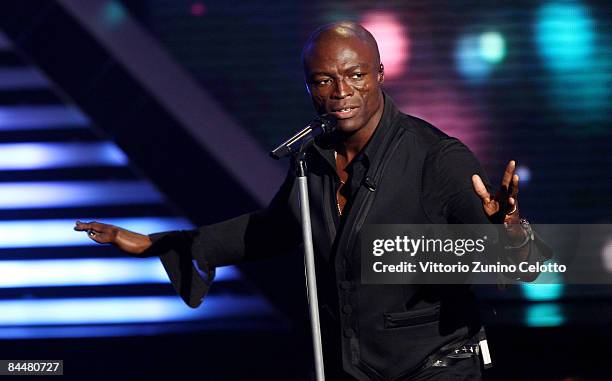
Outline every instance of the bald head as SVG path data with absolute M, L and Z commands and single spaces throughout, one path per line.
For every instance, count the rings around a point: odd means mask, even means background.
M 325 45 L 333 41 L 346 41 L 350 40 L 357 41 L 371 49 L 372 56 L 376 58 L 373 63 L 376 67 L 380 66 L 380 56 L 377 43 L 372 34 L 366 29 L 358 23 L 351 21 L 340 21 L 321 26 L 312 33 L 304 45 L 302 52 L 302 62 L 305 67 L 307 58 L 315 52 L 321 45 Z
M 305 44 L 302 55 L 306 85 L 316 110 L 321 115 L 327 113 L 332 115 L 338 119 L 338 129 L 348 136 L 356 136 L 359 142 L 366 141 L 380 119 L 384 104 L 384 100 L 381 86 L 384 80 L 384 71 L 381 64 L 377 44 L 371 33 L 355 22 L 343 21 L 322 26 L 313 33 Z

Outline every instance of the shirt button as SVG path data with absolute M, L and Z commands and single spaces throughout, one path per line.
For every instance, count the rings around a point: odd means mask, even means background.
M 343 281 L 340 283 L 340 287 L 341 289 L 346 291 L 350 289 L 351 287 L 351 283 L 348 281 Z
M 343 313 L 348 315 L 352 313 L 352 307 L 349 305 L 345 305 L 342 307 L 342 311 Z
M 355 335 L 355 331 L 353 329 L 349 328 L 348 328 L 344 330 L 344 336 L 347 338 L 353 338 Z

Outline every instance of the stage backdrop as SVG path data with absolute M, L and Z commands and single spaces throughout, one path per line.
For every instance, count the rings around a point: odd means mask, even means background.
M 493 183 L 497 185 L 506 161 L 517 159 L 521 185 L 520 200 L 523 214 L 536 223 L 612 223 L 612 127 L 609 121 L 612 109 L 612 5 L 604 1 L 403 1 L 374 2 L 370 1 L 294 1 L 272 2 L 259 0 L 207 1 L 152 0 L 148 1 L 126 1 L 108 9 L 109 19 L 121 17 L 122 11 L 131 13 L 192 73 L 265 149 L 269 149 L 308 121 L 314 113 L 305 89 L 300 59 L 301 46 L 316 27 L 329 22 L 348 19 L 360 22 L 376 36 L 386 71 L 385 89 L 403 111 L 427 120 L 447 133 L 464 141 L 480 159 Z M 611 293 L 607 288 L 583 288 L 578 290 L 560 286 L 536 287 L 524 285 L 520 298 L 537 301 L 550 301 Z M 556 304 L 532 306 L 534 311 L 526 311 L 526 317 L 554 317 L 539 323 L 545 325 L 558 325 L 564 322 L 563 311 Z M 611 236 L 601 248 L 601 264 L 612 272 Z

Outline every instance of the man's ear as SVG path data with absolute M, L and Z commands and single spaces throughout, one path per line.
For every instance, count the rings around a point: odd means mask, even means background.
M 378 73 L 378 80 L 379 84 L 382 84 L 384 81 L 384 66 L 381 62 Z

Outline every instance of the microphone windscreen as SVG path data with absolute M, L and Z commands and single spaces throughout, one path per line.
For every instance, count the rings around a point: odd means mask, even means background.
M 337 120 L 333 115 L 327 114 L 323 114 L 317 118 L 320 123 L 321 127 L 322 128 L 324 133 L 328 133 L 333 132 L 336 128 L 337 124 Z

